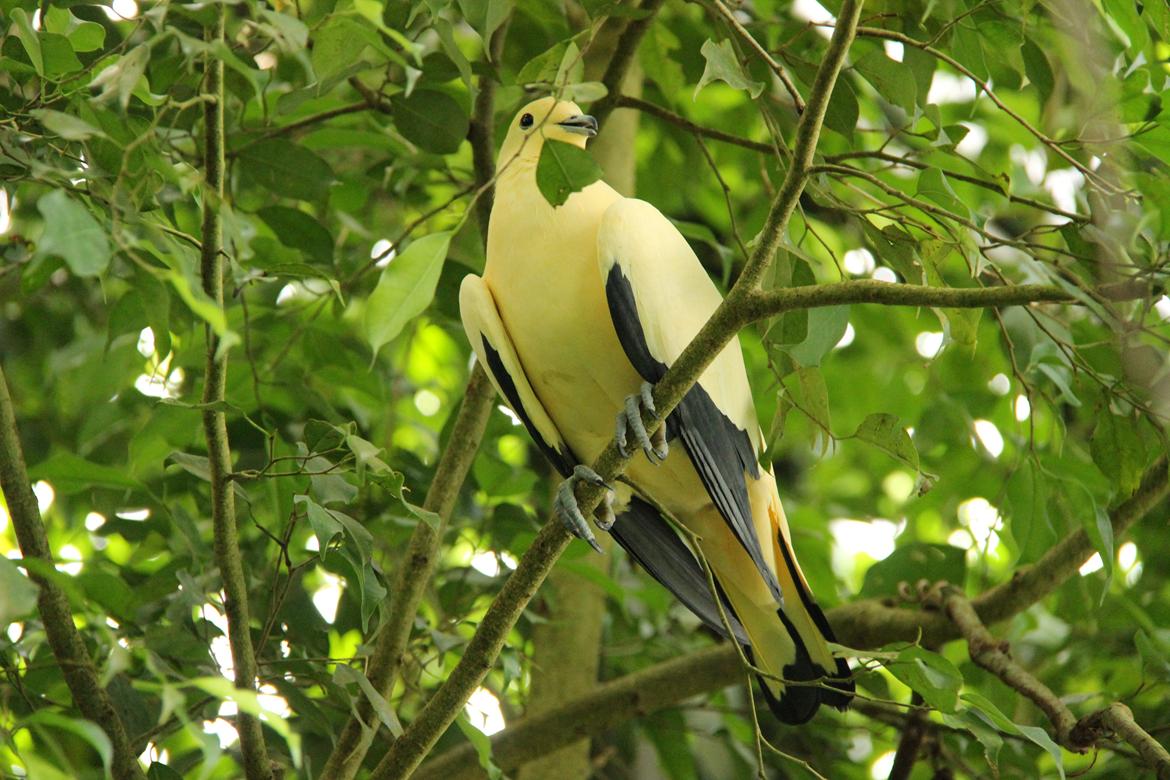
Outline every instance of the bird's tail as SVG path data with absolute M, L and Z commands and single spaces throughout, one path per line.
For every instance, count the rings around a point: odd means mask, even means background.
M 777 496 L 768 506 L 775 547 L 776 574 L 784 597 L 783 604 L 763 603 L 736 588 L 734 582 L 721 582 L 725 596 L 752 642 L 745 650 L 753 664 L 770 676 L 759 676 L 762 690 L 769 707 L 778 719 L 788 724 L 801 724 L 811 719 L 821 704 L 844 710 L 849 704 L 855 691 L 849 668 L 844 659 L 834 657 L 828 646 L 835 638 L 823 612 L 813 599 L 793 554 L 782 510 Z

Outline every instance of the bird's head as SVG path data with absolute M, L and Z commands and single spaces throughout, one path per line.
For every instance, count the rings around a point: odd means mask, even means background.
M 565 142 L 585 149 L 587 139 L 597 134 L 597 121 L 591 116 L 584 114 L 576 103 L 546 97 L 528 103 L 515 116 L 510 125 L 498 159 L 501 166 L 514 162 L 528 161 L 535 164 L 539 159 L 544 142 L 548 139 Z

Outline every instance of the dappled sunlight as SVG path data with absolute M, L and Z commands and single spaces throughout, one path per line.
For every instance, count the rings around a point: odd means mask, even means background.
M 491 735 L 503 730 L 506 725 L 498 698 L 489 690 L 483 687 L 479 687 L 472 693 L 465 706 L 464 710 L 472 726 L 487 735 Z
M 316 574 L 319 578 L 320 583 L 312 593 L 311 600 L 325 622 L 331 624 L 335 622 L 340 601 L 345 584 L 345 580 L 332 573 L 318 567 Z
M 889 776 L 896 757 L 896 752 L 892 750 L 888 750 L 877 757 L 870 766 L 870 775 L 873 780 L 886 780 Z
M 925 331 L 919 333 L 915 338 L 915 348 L 919 355 L 927 359 L 931 359 L 937 356 L 941 352 L 944 341 L 944 334 L 941 332 Z
M 842 579 L 853 580 L 861 569 L 873 562 L 882 560 L 892 554 L 896 546 L 896 539 L 906 524 L 879 518 L 860 520 L 837 518 L 829 521 L 828 525 L 832 541 L 831 562 L 834 570 Z
M 997 458 L 1002 454 L 1004 447 L 1004 439 L 997 426 L 989 420 L 981 419 L 976 419 L 973 423 L 974 432 L 979 442 L 993 458 Z
M 873 255 L 868 249 L 862 248 L 848 250 L 842 257 L 842 263 L 846 271 L 851 274 L 857 276 L 866 276 L 872 273 L 876 267 L 876 261 Z
M 34 483 L 33 489 L 37 502 L 39 512 L 43 515 L 51 508 L 55 500 L 56 496 L 55 490 L 51 484 L 43 479 Z
M 988 383 L 988 387 L 991 392 L 998 396 L 1005 396 L 1011 391 L 1011 381 L 1004 373 L 997 373 Z

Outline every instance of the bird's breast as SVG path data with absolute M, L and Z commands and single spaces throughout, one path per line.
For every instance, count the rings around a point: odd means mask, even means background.
M 623 352 L 608 312 L 597 259 L 597 232 L 604 210 L 620 195 L 608 188 L 594 190 L 595 185 L 571 197 L 557 210 L 531 198 L 508 198 L 506 189 L 498 193 L 492 218 L 484 278 L 492 291 L 500 314 L 534 390 L 578 457 L 591 461 L 612 436 L 615 413 L 627 394 L 636 391 L 641 381 Z

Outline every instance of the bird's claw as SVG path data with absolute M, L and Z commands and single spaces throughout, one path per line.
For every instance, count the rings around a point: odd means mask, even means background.
M 643 382 L 638 393 L 627 396 L 623 408 L 618 414 L 616 420 L 616 440 L 623 457 L 629 457 L 631 452 L 628 446 L 628 435 L 630 431 L 652 464 L 665 460 L 669 452 L 669 446 L 666 439 L 665 425 L 660 425 L 652 436 L 648 434 L 642 420 L 643 407 L 654 419 L 658 419 L 652 396 L 652 385 L 648 382 Z
M 601 517 L 596 519 L 597 526 L 603 530 L 611 528 L 615 520 L 612 508 L 612 499 L 613 487 L 592 469 L 584 465 L 579 465 L 574 468 L 573 475 L 563 481 L 558 488 L 554 502 L 554 510 L 563 524 L 570 533 L 586 541 L 599 554 L 602 550 L 581 510 L 575 495 L 575 487 L 578 482 L 584 482 L 608 490 L 604 502 L 600 508 Z

